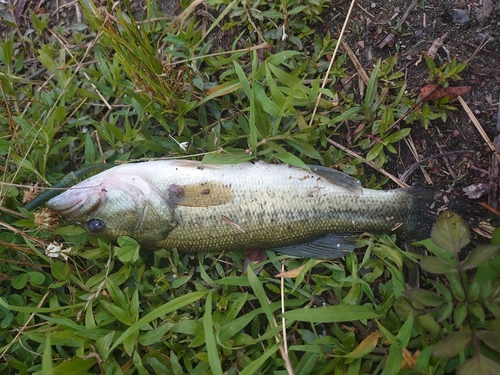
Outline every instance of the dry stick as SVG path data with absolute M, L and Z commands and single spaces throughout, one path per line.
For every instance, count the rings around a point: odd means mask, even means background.
M 286 320 L 283 316 L 282 318 L 283 334 L 283 341 L 284 351 L 288 357 L 287 333 L 286 332 Z M 280 293 L 281 295 L 281 311 L 283 315 L 285 312 L 285 308 L 284 287 L 284 277 L 281 277 L 280 287 L 281 287 Z M 281 272 L 282 274 L 285 270 L 284 265 L 284 261 L 282 261 L 281 266 Z
M 400 180 L 405 182 L 414 171 L 423 164 L 432 159 L 443 157 L 450 155 L 457 154 L 469 153 L 473 153 L 473 150 L 458 150 L 454 151 L 444 152 L 438 155 L 431 156 L 427 158 L 420 160 L 413 164 L 401 175 Z
M 500 155 L 498 151 L 494 145 L 489 138 L 479 122 L 467 104 L 460 95 L 459 97 L 458 95 L 458 99 L 463 108 L 466 112 L 478 131 L 490 148 L 494 153 L 497 159 L 500 161 Z
M 409 133 L 408 137 L 404 138 L 404 140 L 411 152 L 417 162 L 419 161 L 418 154 L 415 145 L 411 136 Z M 421 165 L 420 167 L 421 171 L 426 181 L 429 185 L 433 185 L 433 182 L 426 170 Z M 406 183 L 406 179 L 403 179 L 403 176 L 399 178 Z
M 397 25 L 398 28 L 401 25 L 406 22 L 406 20 L 413 9 L 418 5 L 419 1 L 420 0 L 413 0 L 412 2 L 407 9 L 404 14 L 399 21 Z M 379 45 L 379 49 L 384 47 L 388 44 L 395 38 L 395 34 L 393 33 L 389 33 L 382 41 Z
M 492 188 L 488 197 L 488 202 L 494 209 L 498 209 L 498 185 L 500 178 L 500 164 L 498 158 L 492 155 L 491 157 L 492 159 L 491 167 L 489 175 L 490 182 L 492 182 Z M 493 141 L 494 145 L 497 149 L 500 148 L 500 93 L 497 112 L 497 119 L 496 130 L 497 134 Z
M 380 173 L 384 175 L 389 178 L 401 187 L 405 188 L 409 188 L 410 186 L 396 177 L 389 173 L 383 169 L 376 166 L 372 161 L 368 161 L 366 160 L 360 155 L 350 150 L 336 142 L 330 139 L 327 139 L 327 142 L 347 153 L 355 158 L 362 160 L 366 164 L 375 169 Z
M 356 0 L 352 0 L 352 1 L 347 14 L 343 25 L 337 42 L 333 53 L 326 73 L 321 87 L 323 89 L 326 85 L 330 72 L 336 57 L 336 55 L 340 46 L 343 35 L 347 26 L 348 21 Z M 316 99 L 315 104 L 309 125 L 309 127 L 313 125 L 315 115 L 317 111 L 322 94 L 320 91 Z
M 24 331 L 28 325 L 34 318 L 36 314 L 37 313 L 32 313 L 29 317 L 25 324 L 24 324 L 16 335 L 14 339 L 6 346 L 5 350 L 1 353 L 0 358 L 0 359 L 4 357 L 8 350 L 17 342 Z M 51 292 L 50 289 L 44 295 L 40 301 L 37 306 L 37 308 L 40 308 L 43 304 L 45 300 Z
M 347 44 L 343 41 L 342 42 L 342 46 L 343 48 L 346 52 L 353 63 L 360 76 L 366 85 L 368 85 L 369 81 L 369 77 L 354 53 Z

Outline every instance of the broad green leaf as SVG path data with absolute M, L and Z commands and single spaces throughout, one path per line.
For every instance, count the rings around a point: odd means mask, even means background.
M 68 280 L 68 279 L 70 275 L 70 269 L 68 264 L 64 262 L 53 262 L 51 266 L 51 273 L 54 278 L 58 280 Z
M 351 321 L 377 318 L 379 315 L 373 311 L 372 307 L 356 305 L 338 305 L 334 306 L 330 306 L 305 309 L 288 311 L 283 314 L 284 318 L 290 321 L 304 321 L 312 323 L 327 323 Z
M 432 347 L 428 346 L 424 348 L 423 349 L 418 356 L 417 361 L 416 360 L 414 371 L 419 374 L 424 373 L 425 371 L 428 367 L 431 354 L 431 348 Z
M 432 256 L 426 256 L 421 259 L 419 263 L 422 269 L 429 272 L 436 274 L 443 274 L 452 272 L 456 272 L 456 268 L 450 264 L 436 257 Z
M 4 155 L 7 154 L 11 146 L 11 142 L 8 141 L 4 139 L 0 139 L 0 155 Z
M 491 348 L 497 352 L 500 353 L 500 336 L 498 332 L 494 331 L 481 330 L 476 332 L 477 337 Z
M 79 226 L 74 225 L 71 225 L 67 226 L 55 229 L 52 233 L 53 235 L 68 236 L 78 236 L 87 233 L 87 231 L 81 227 Z
M 262 86 L 257 82 L 255 82 L 253 86 L 255 98 L 261 105 L 263 110 L 267 113 L 272 116 L 277 116 L 280 112 L 281 108 L 268 98 Z
M 127 309 L 129 302 L 125 295 L 118 285 L 115 282 L 112 278 L 108 277 L 105 282 L 106 286 L 106 288 L 116 305 L 123 309 Z
M 119 246 L 117 249 L 117 256 L 120 261 L 124 263 L 133 263 L 137 261 L 140 257 L 139 250 L 140 252 L 140 246 L 137 241 L 129 237 L 121 236 L 117 240 Z
M 12 38 L 9 38 L 4 41 L 3 46 L 3 61 L 6 66 L 10 66 L 13 54 L 14 46 L 14 42 Z
M 376 158 L 379 154 L 383 152 L 383 148 L 384 146 L 382 142 L 378 142 L 380 143 L 376 143 L 368 153 L 365 160 L 370 161 Z
M 447 302 L 445 298 L 433 292 L 421 289 L 411 289 L 403 292 L 409 299 L 424 306 L 432 306 L 434 307 L 439 306 L 445 302 Z
M 402 327 L 400 328 L 396 338 L 399 342 L 400 347 L 404 347 L 408 346 L 409 340 L 410 340 L 413 327 L 414 317 L 412 313 L 410 313 Z
M 380 67 L 381 64 L 381 60 L 378 60 L 370 76 L 370 78 L 367 86 L 364 100 L 364 104 L 367 108 L 371 107 L 375 100 L 375 99 L 377 92 L 377 85 L 379 81 L 378 78 L 378 74 Z
M 465 269 L 474 268 L 486 263 L 494 257 L 498 256 L 500 253 L 500 245 L 480 245 L 471 251 L 463 265 Z
M 145 333 L 141 334 L 138 340 L 138 342 L 142 345 L 146 346 L 150 346 L 159 343 L 162 339 L 166 333 L 171 327 L 171 324 L 166 323 L 156 328 L 145 332 Z
M 110 355 L 112 351 L 128 337 L 137 332 L 144 326 L 152 321 L 173 311 L 177 310 L 202 298 L 207 293 L 203 292 L 193 292 L 174 299 L 156 308 L 147 314 L 132 325 L 118 337 L 112 346 L 106 354 L 106 358 Z M 3 301 L 0 297 L 0 303 Z
M 206 345 L 210 367 L 214 375 L 222 375 L 223 373 L 221 365 L 221 361 L 219 357 L 215 338 L 212 320 L 212 293 L 208 293 L 205 305 L 205 313 L 203 319 L 203 323 L 205 335 Z
M 384 369 L 382 373 L 384 375 L 396 375 L 400 373 L 401 367 L 403 361 L 403 357 L 402 353 L 403 349 L 401 346 L 394 344 L 390 346 L 389 353 Z
M 385 141 L 392 143 L 398 142 L 399 141 L 404 138 L 411 132 L 411 128 L 404 128 L 392 134 L 386 138 L 385 137 Z
M 458 254 L 459 251 L 470 242 L 470 237 L 468 228 L 464 224 L 459 215 L 451 211 L 446 211 L 439 216 L 434 225 L 431 233 L 431 237 L 435 244 L 447 251 L 454 254 Z
M 310 167 L 305 164 L 301 159 L 294 155 L 288 152 L 280 152 L 275 155 L 279 160 L 285 163 L 310 171 Z
M 45 342 L 44 351 L 43 349 L 42 366 L 42 371 L 43 375 L 53 375 L 52 356 L 51 340 L 51 336 L 50 332 L 47 332 Z
M 257 374 L 260 367 L 270 358 L 274 355 L 279 348 L 281 344 L 276 344 L 271 347 L 267 347 L 262 355 L 261 355 L 255 360 L 246 365 L 239 373 L 239 375 L 246 375 Z
M 0 305 L 9 310 L 14 311 L 26 313 L 42 313 L 57 312 L 62 310 L 79 308 L 85 305 L 85 303 L 80 303 L 72 305 L 63 306 L 59 306 L 51 308 L 40 308 L 33 306 L 17 306 L 8 304 L 1 296 L 0 299 Z
M 237 164 L 249 161 L 255 159 L 254 156 L 246 154 L 232 154 L 220 153 L 222 154 L 215 153 L 205 154 L 202 160 L 202 163 L 211 164 Z
M 23 272 L 12 279 L 11 283 L 14 288 L 19 290 L 24 288 L 26 286 L 28 279 L 28 273 Z
M 500 245 L 500 227 L 496 228 L 495 228 L 492 234 L 491 241 L 492 244 L 495 245 Z
M 441 358 L 451 358 L 455 356 L 464 351 L 467 347 L 472 337 L 471 332 L 469 331 L 464 331 L 460 332 L 454 332 L 446 336 L 438 342 L 431 347 L 431 355 Z
M 459 375 L 472 375 L 470 374 L 479 375 L 493 375 L 500 374 L 500 363 L 499 363 L 488 358 L 479 353 L 474 357 L 469 359 L 460 365 L 457 369 L 456 374 Z
M 96 358 L 82 359 L 78 357 L 74 357 L 71 359 L 63 362 L 56 366 L 52 370 L 52 375 L 69 375 L 67 374 L 76 375 L 82 375 L 86 374 L 88 370 L 96 364 Z
M 32 272 L 28 272 L 28 274 L 32 284 L 35 285 L 40 285 L 44 283 L 45 281 L 45 275 L 42 273 L 35 271 L 30 271 Z
M 459 274 L 456 272 L 452 273 L 447 273 L 446 276 L 447 280 L 448 278 L 450 288 L 452 293 L 454 297 L 461 301 L 465 300 L 465 294 L 462 281 Z
M 255 295 L 258 299 L 262 308 L 264 311 L 268 320 L 269 324 L 272 324 L 275 320 L 268 297 L 266 293 L 262 284 L 255 274 L 254 268 L 249 267 L 247 274 L 248 279 Z M 251 264 L 252 267 L 255 264 Z

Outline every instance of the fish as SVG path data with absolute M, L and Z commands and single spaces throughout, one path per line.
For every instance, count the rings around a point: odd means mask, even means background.
M 47 205 L 64 219 L 82 226 L 90 232 L 115 239 L 121 236 L 132 237 L 145 249 L 176 249 L 181 252 L 211 252 L 261 250 L 272 250 L 294 256 L 325 259 L 339 258 L 354 250 L 359 234 L 366 232 L 394 234 L 403 239 L 416 240 L 428 237 L 436 214 L 431 210 L 435 194 L 424 189 L 404 188 L 384 191 L 363 188 L 358 180 L 342 172 L 322 166 L 311 166 L 307 169 L 281 164 L 269 164 L 262 162 L 249 162 L 238 164 L 210 164 L 189 160 L 159 160 L 118 165 L 88 178 L 48 201 Z

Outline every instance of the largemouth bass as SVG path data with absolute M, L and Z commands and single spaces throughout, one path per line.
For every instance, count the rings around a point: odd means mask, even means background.
M 433 194 L 422 190 L 404 189 L 381 191 L 362 188 L 359 181 L 341 172 L 328 168 L 311 166 L 311 171 L 285 165 L 271 165 L 260 162 L 231 165 L 214 165 L 193 161 L 168 160 L 119 165 L 100 173 L 72 187 L 60 195 L 49 200 L 48 207 L 57 212 L 64 218 L 82 225 L 90 232 L 103 234 L 112 238 L 127 236 L 134 238 L 146 249 L 176 248 L 183 252 L 270 249 L 297 256 L 316 258 L 337 258 L 353 250 L 357 234 L 364 232 L 397 234 L 404 239 L 419 239 L 429 236 L 433 218 L 428 209 L 433 200 Z

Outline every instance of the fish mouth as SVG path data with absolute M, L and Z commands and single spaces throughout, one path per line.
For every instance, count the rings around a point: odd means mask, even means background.
M 72 188 L 62 194 L 51 199 L 47 202 L 47 206 L 61 215 L 64 219 L 71 220 L 81 217 L 90 217 L 95 213 L 104 202 L 102 193 L 107 191 L 103 188 L 98 192 L 93 189 L 76 189 Z

